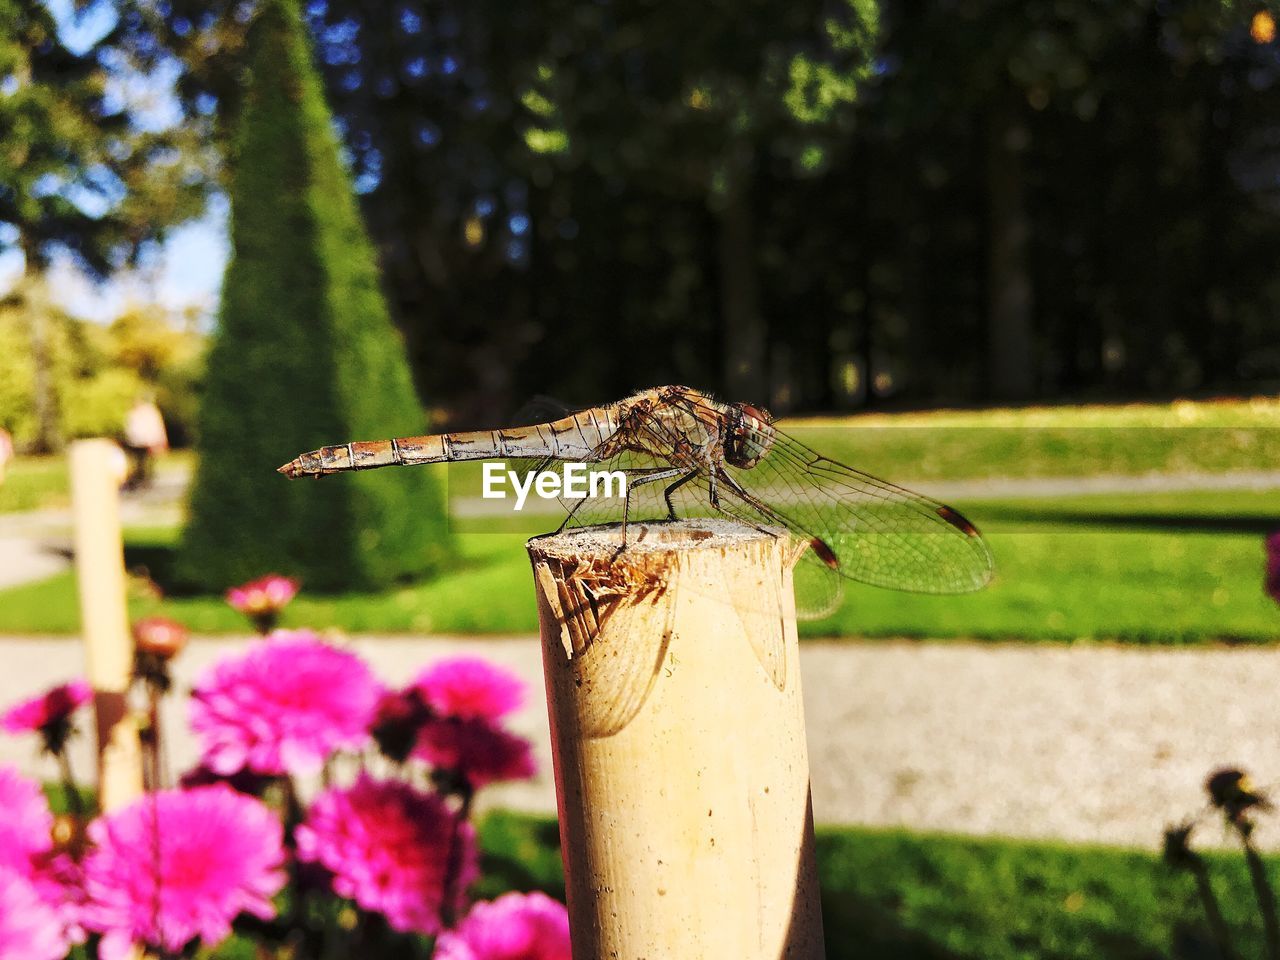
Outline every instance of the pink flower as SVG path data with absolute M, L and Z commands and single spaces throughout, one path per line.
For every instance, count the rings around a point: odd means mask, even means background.
M 571 960 L 569 925 L 567 911 L 562 904 L 539 892 L 525 894 L 513 892 L 502 895 L 493 901 L 477 904 L 456 930 L 442 934 L 437 944 L 434 960 Z
M 189 632 L 183 624 L 163 617 L 147 617 L 134 623 L 132 630 L 136 648 L 141 653 L 154 655 L 163 659 L 169 659 L 182 650 L 189 638 Z
M 176 954 L 193 936 L 212 947 L 230 934 L 232 920 L 243 911 L 268 920 L 276 914 L 271 899 L 285 883 L 283 829 L 275 815 L 259 801 L 220 785 L 186 791 L 167 790 L 146 795 L 127 807 L 99 819 L 88 827 L 93 846 L 83 863 L 88 901 L 83 911 L 84 926 L 103 934 L 100 949 L 101 960 L 121 960 L 134 944 L 147 944 Z
M 55 851 L 54 834 L 55 820 L 44 794 L 37 783 L 22 776 L 10 767 L 0 767 L 0 888 L 5 886 L 5 878 L 19 877 L 33 890 L 40 901 L 40 907 L 26 920 L 16 914 L 9 916 L 4 912 L 9 894 L 0 890 L 0 958 L 28 955 L 24 953 L 5 953 L 5 944 L 12 930 L 22 930 L 22 936 L 54 937 L 58 943 L 83 941 L 83 932 L 78 925 L 79 872 L 72 858 Z M 11 892 L 15 902 L 29 903 L 25 887 L 18 883 Z
M 473 790 L 494 782 L 527 779 L 537 772 L 530 741 L 481 720 L 436 719 L 428 722 L 422 727 L 413 755 L 440 769 L 454 771 L 464 778 Z
M 431 935 L 439 930 L 452 839 L 457 821 L 439 796 L 400 781 L 377 781 L 363 773 L 351 788 L 326 790 L 313 801 L 304 823 L 296 829 L 297 854 L 300 861 L 318 863 L 333 873 L 332 888 L 341 896 L 352 898 L 362 908 L 383 914 L 394 929 Z M 459 826 L 452 890 L 459 896 L 479 874 L 473 829 L 468 822 Z
M 73 943 L 82 943 L 88 938 L 80 919 L 85 901 L 83 872 L 78 862 L 68 853 L 53 853 L 39 858 L 29 879 L 39 895 L 55 914 L 66 939 Z
M 423 702 L 419 691 L 412 686 L 403 691 L 384 691 L 378 705 L 371 733 L 380 750 L 390 759 L 397 763 L 403 763 L 410 755 L 416 743 L 420 729 L 431 717 L 430 711 Z
M 1268 535 L 1265 542 L 1266 556 L 1265 579 L 1265 591 L 1275 602 L 1280 603 L 1280 529 Z
M 19 774 L 13 767 L 0 767 L 0 868 L 8 868 L 30 879 L 33 873 L 35 859 L 51 851 L 53 844 L 51 833 L 54 820 L 45 796 L 37 783 Z
M 227 590 L 226 601 L 237 611 L 251 616 L 268 612 L 279 612 L 295 597 L 299 589 L 299 581 L 276 574 L 270 574 L 264 577 Z
M 196 685 L 190 705 L 192 727 L 203 743 L 203 763 L 216 773 L 230 775 L 244 768 L 263 774 L 315 774 L 334 751 L 364 744 L 382 689 L 364 662 L 356 654 L 328 645 L 310 631 L 278 631 L 240 655 L 224 659 L 203 675 Z
M 275 627 L 279 614 L 298 592 L 299 584 L 297 580 L 276 574 L 272 574 L 231 589 L 226 593 L 226 600 L 236 610 L 247 615 L 260 633 L 267 634 Z
M 517 676 L 478 657 L 457 657 L 436 662 L 418 675 L 413 684 L 426 704 L 440 715 L 469 719 L 496 721 L 519 707 L 524 698 L 524 684 Z
M 31 879 L 15 870 L 0 866 L 0 958 L 19 960 L 61 960 L 70 949 L 63 920 L 54 906 L 48 903 Z
M 76 680 L 55 687 L 40 695 L 17 704 L 0 716 L 0 727 L 10 733 L 17 733 L 42 731 L 68 721 L 74 711 L 92 699 L 92 688 L 84 680 Z

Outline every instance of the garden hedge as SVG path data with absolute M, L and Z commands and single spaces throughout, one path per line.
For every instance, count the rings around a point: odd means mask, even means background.
M 304 482 L 284 479 L 275 469 L 300 452 L 331 443 L 422 433 L 428 427 L 413 388 L 401 339 L 392 324 L 380 286 L 375 253 L 363 226 L 301 18 L 291 0 L 266 0 L 249 37 L 250 76 L 229 162 L 233 252 L 224 287 L 219 324 L 211 350 L 199 424 L 199 460 L 191 495 L 190 516 L 176 566 L 179 581 L 215 590 L 270 571 L 299 576 L 309 590 L 369 589 L 429 571 L 450 555 L 440 477 L 429 468 L 386 469 Z

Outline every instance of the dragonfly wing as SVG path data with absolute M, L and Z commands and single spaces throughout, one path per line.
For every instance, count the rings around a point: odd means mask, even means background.
M 979 589 L 990 581 L 995 567 L 991 552 L 976 528 L 957 511 L 941 503 L 824 457 L 783 432 L 778 431 L 765 457 L 751 469 L 726 467 L 726 471 L 762 509 L 782 520 L 798 535 L 811 540 L 810 562 L 820 562 L 842 577 L 877 586 L 919 593 L 962 593 Z
M 793 570 L 793 586 L 797 617 L 807 620 L 820 619 L 831 615 L 839 608 L 843 595 L 842 578 L 811 550 L 803 554 Z M 718 508 L 710 507 L 710 487 L 708 481 L 698 478 L 699 498 L 707 505 L 704 510 L 713 515 L 725 516 L 754 527 L 772 532 L 783 528 L 802 540 L 811 540 L 814 535 L 797 529 L 794 522 L 774 511 L 739 485 L 735 488 L 736 479 L 728 474 L 717 486 Z

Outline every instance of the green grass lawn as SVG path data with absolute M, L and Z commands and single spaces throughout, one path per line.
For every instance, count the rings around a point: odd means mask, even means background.
M 833 617 L 800 625 L 804 636 L 929 637 L 1047 640 L 1100 639 L 1140 643 L 1269 642 L 1280 636 L 1280 609 L 1262 592 L 1263 532 L 1280 525 L 1280 492 L 1184 492 L 965 503 L 961 505 L 985 530 L 998 564 L 997 580 L 983 592 L 961 596 L 921 596 L 848 584 L 844 606 Z M 528 633 L 537 626 L 524 532 L 480 533 L 477 520 L 468 521 L 459 535 L 461 558 L 455 567 L 438 578 L 376 594 L 301 595 L 286 612 L 284 625 L 340 628 L 351 632 Z M 74 577 L 69 574 L 0 593 L 0 633 L 70 633 L 78 629 Z M 174 617 L 202 634 L 244 630 L 244 622 L 216 596 L 132 600 L 134 616 L 157 613 Z M 128 563 L 162 575 L 175 533 L 171 530 L 135 530 L 129 534 Z
M 955 411 L 932 411 L 915 414 L 872 414 L 835 418 L 809 418 L 784 421 L 781 425 L 799 439 L 831 458 L 898 482 L 996 477 L 1066 477 L 1275 469 L 1280 462 L 1280 402 L 1272 397 L 1243 401 L 1203 402 Z
M 0 484 L 0 514 L 64 507 L 70 505 L 70 482 L 66 456 L 20 456 L 10 463 L 4 479 Z M 157 472 L 177 468 L 188 469 L 193 462 L 191 451 L 181 450 L 164 454 L 153 467 Z
M 971 838 L 854 828 L 819 829 L 817 849 L 828 960 L 1137 960 L 1183 957 L 1215 957 L 1192 880 L 1172 871 L 1153 854 L 1109 848 Z M 481 825 L 486 895 L 506 889 L 542 889 L 564 895 L 555 822 L 495 813 Z M 1242 957 L 1264 956 L 1257 911 L 1241 857 L 1217 854 L 1209 859 L 1214 886 Z M 1280 879 L 1280 863 L 1269 863 L 1272 885 Z
M 61 457 L 20 457 L 10 463 L 3 481 L 0 485 L 0 514 L 34 510 L 49 507 L 65 506 L 69 501 L 69 482 L 66 460 Z

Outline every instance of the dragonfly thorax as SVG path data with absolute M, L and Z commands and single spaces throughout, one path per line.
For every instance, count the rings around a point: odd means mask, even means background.
M 726 462 L 735 467 L 747 469 L 754 467 L 769 451 L 774 441 L 775 431 L 766 412 L 749 404 L 731 404 L 728 430 L 724 442 L 724 454 Z

